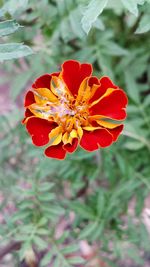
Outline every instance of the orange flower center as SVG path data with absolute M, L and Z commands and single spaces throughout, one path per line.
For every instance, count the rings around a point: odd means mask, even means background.
M 88 123 L 88 114 L 89 114 L 87 105 L 83 103 L 80 103 L 80 106 L 74 99 L 73 101 L 69 101 L 67 98 L 62 100 L 62 98 L 60 98 L 58 102 L 59 103 L 47 103 L 46 107 L 50 106 L 49 107 L 49 110 L 45 111 L 47 110 L 43 111 L 48 115 L 50 120 L 53 119 L 60 127 L 61 125 L 65 132 L 66 131 L 70 131 L 74 128 L 75 129 L 80 126 L 86 126 Z
M 56 122 L 58 125 L 62 127 L 62 131 L 70 133 L 73 129 L 77 130 L 79 126 L 80 127 L 84 127 L 88 125 L 89 124 L 88 120 L 89 112 L 87 101 L 83 100 L 78 100 L 78 95 L 77 97 L 73 97 L 73 96 L 68 89 L 64 83 L 61 79 L 57 77 L 53 77 L 51 83 L 51 92 L 49 89 L 45 88 L 40 88 L 35 90 L 34 93 L 36 103 L 32 104 L 29 108 L 34 115 L 41 118 Z

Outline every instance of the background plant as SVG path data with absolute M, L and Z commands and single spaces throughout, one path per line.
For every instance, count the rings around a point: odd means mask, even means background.
M 110 266 L 120 267 L 120 261 L 128 257 L 139 266 L 143 266 L 149 253 L 149 228 L 147 212 L 149 212 L 148 200 L 150 187 L 150 168 L 149 164 L 150 152 L 150 111 L 149 107 L 150 101 L 150 74 L 149 55 L 150 47 L 149 36 L 150 22 L 149 18 L 150 10 L 150 1 L 138 0 L 89 0 L 43 0 L 38 2 L 34 0 L 24 1 L 9 0 L 1 2 L 0 17 L 0 37 L 2 37 L 0 47 L 1 75 L 1 88 L 2 102 L 0 110 L 1 138 L 0 171 L 1 215 L 0 238 L 1 243 L 0 247 L 4 248 L 14 241 L 18 250 L 12 250 L 12 263 L 15 267 L 29 257 L 28 253 L 33 250 L 39 266 L 69 267 L 74 266 L 88 266 L 90 260 L 86 258 L 82 250 L 82 240 L 87 241 L 91 248 L 96 245 L 96 252 L 93 257 L 101 259 Z M 56 71 L 63 61 L 70 58 L 93 63 L 95 74 L 99 76 L 108 75 L 127 92 L 129 99 L 128 116 L 123 134 L 117 142 L 109 148 L 100 150 L 96 153 L 89 153 L 79 150 L 72 155 L 67 156 L 66 160 L 60 161 L 44 158 L 40 149 L 33 146 L 20 121 L 23 116 L 23 95 L 34 79 L 43 73 Z M 12 62 L 7 59 L 19 58 L 27 55 L 31 55 Z M 0 251 L 0 262 L 3 255 Z M 10 90 L 4 92 L 9 86 Z M 126 260 L 124 266 L 128 267 Z

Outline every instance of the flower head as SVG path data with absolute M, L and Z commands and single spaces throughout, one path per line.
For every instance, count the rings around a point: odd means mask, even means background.
M 75 151 L 78 145 L 88 151 L 93 151 L 99 148 L 103 148 L 109 146 L 116 140 L 123 129 L 123 124 L 114 121 L 123 121 L 126 117 L 125 109 L 128 101 L 125 92 L 115 85 L 113 83 L 108 77 L 102 77 L 100 80 L 96 77 L 92 76 L 92 65 L 85 63 L 81 65 L 78 61 L 70 60 L 63 63 L 62 69 L 59 73 L 45 74 L 37 79 L 32 86 L 32 89 L 27 92 L 25 99 L 25 117 L 23 121 L 26 126 L 28 132 L 31 136 L 34 145 L 39 146 L 48 146 L 45 151 L 46 156 L 59 159 L 64 159 L 67 152 L 71 153 Z

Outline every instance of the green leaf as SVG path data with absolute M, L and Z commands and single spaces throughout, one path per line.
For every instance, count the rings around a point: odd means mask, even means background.
M 28 0 L 9 0 L 8 2 L 7 0 L 7 4 L 6 2 L 2 9 L 4 13 L 9 12 L 12 16 L 21 14 L 27 7 L 28 3 Z
M 25 45 L 16 43 L 11 43 L 9 44 L 0 44 L 0 62 L 4 62 L 2 61 L 6 60 L 14 59 L 26 56 L 33 54 L 33 53 L 32 49 Z
M 105 30 L 105 26 L 103 22 L 100 18 L 97 18 L 93 25 L 95 28 L 100 30 L 103 31 Z
M 124 146 L 126 149 L 131 150 L 135 150 L 135 151 L 140 149 L 144 147 L 144 144 L 140 142 L 136 141 L 129 141 L 125 143 Z
M 106 43 L 104 48 L 106 49 L 103 49 L 104 53 L 108 54 L 109 55 L 120 56 L 127 55 L 128 53 L 128 51 L 127 50 L 123 48 L 119 45 L 111 41 L 107 42 L 109 43 Z
M 47 222 L 47 218 L 43 217 L 42 217 L 38 223 L 38 227 L 44 226 Z
M 133 77 L 132 72 L 133 71 L 128 68 L 128 70 L 125 70 L 125 79 L 126 85 L 128 92 L 128 94 L 135 103 L 139 103 L 140 101 L 140 99 L 138 87 L 136 82 L 134 78 Z
M 12 86 L 13 90 L 11 90 L 10 94 L 11 92 L 11 95 L 12 99 L 15 100 L 20 93 L 21 93 L 24 88 L 25 90 L 25 87 L 27 83 L 31 77 L 33 75 L 31 71 L 25 71 L 27 72 L 20 73 L 17 75 L 16 76 L 13 82 L 12 81 Z
M 12 20 L 6 20 L 8 21 L 0 22 L 0 37 L 8 35 L 16 31 L 21 27 L 16 21 Z
M 97 232 L 98 227 L 99 227 L 97 222 L 95 221 L 96 222 L 92 222 L 87 225 L 81 232 L 79 236 L 80 239 L 82 239 L 86 238 L 90 236 L 92 236 L 92 235 L 96 230 Z
M 72 264 L 76 264 L 74 265 L 80 264 L 84 264 L 85 262 L 85 260 L 83 258 L 79 257 L 70 257 L 68 260 L 69 263 Z
M 31 215 L 31 211 L 30 210 L 26 210 L 24 211 L 20 211 L 16 212 L 12 218 L 12 221 L 15 222 L 19 220 L 24 220 L 28 219 Z
M 136 31 L 135 32 L 136 34 L 140 34 L 145 33 L 149 31 L 150 31 L 150 14 L 145 14 L 140 21 L 139 25 Z
M 48 263 L 49 265 L 51 261 L 53 256 L 52 250 L 50 250 L 42 259 L 40 265 L 41 267 L 48 266 Z
M 93 213 L 94 213 L 92 209 L 89 207 L 83 204 L 81 206 L 81 203 L 77 202 L 75 204 L 74 202 L 71 206 L 74 211 L 83 218 L 90 219 L 95 219 L 95 217 Z
M 42 249 L 40 250 L 47 248 L 48 245 L 46 241 L 42 238 L 38 236 L 34 236 L 33 241 L 35 244 L 36 246 L 37 244 L 38 248 Z
M 70 243 L 69 245 L 65 247 L 62 249 L 61 248 L 61 253 L 64 254 L 71 254 L 76 252 L 76 250 L 77 252 L 79 248 L 77 244 L 71 245 Z
M 52 189 L 54 187 L 54 183 L 44 182 L 45 183 L 41 184 L 40 185 L 39 191 L 42 192 L 48 191 Z
M 55 194 L 51 193 L 47 193 L 49 192 L 46 193 L 42 195 L 38 195 L 38 199 L 42 202 L 47 202 L 51 201 L 55 199 Z
M 68 265 L 64 265 L 64 263 L 63 259 L 60 259 L 60 257 L 56 257 L 54 260 L 53 265 L 53 267 L 58 267 L 63 266 L 64 267 L 68 267 Z
M 123 4 L 126 9 L 137 17 L 138 15 L 138 0 L 121 0 Z
M 88 34 L 92 26 L 97 19 L 98 17 L 103 11 L 107 4 L 108 0 L 91 0 L 86 8 L 85 13 L 84 11 L 84 15 L 81 21 L 82 27 L 84 31 Z

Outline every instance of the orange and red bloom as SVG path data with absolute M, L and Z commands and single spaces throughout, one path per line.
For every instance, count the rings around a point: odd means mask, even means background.
M 47 145 L 45 152 L 46 156 L 59 159 L 64 159 L 67 152 L 70 153 L 74 152 L 78 146 L 79 146 L 88 151 L 92 151 L 109 146 L 115 141 L 116 141 L 123 129 L 123 124 L 114 121 L 123 121 L 126 117 L 126 113 L 125 109 L 128 101 L 125 92 L 117 86 L 107 77 L 103 77 L 99 80 L 96 76 L 92 76 L 92 65 L 86 63 L 80 64 L 78 61 L 70 60 L 63 63 L 61 71 L 57 73 L 45 74 L 37 79 L 32 86 L 32 89 L 27 92 L 25 99 L 25 117 L 23 121 L 26 126 L 28 132 L 31 136 L 34 145 L 39 146 L 43 146 Z

